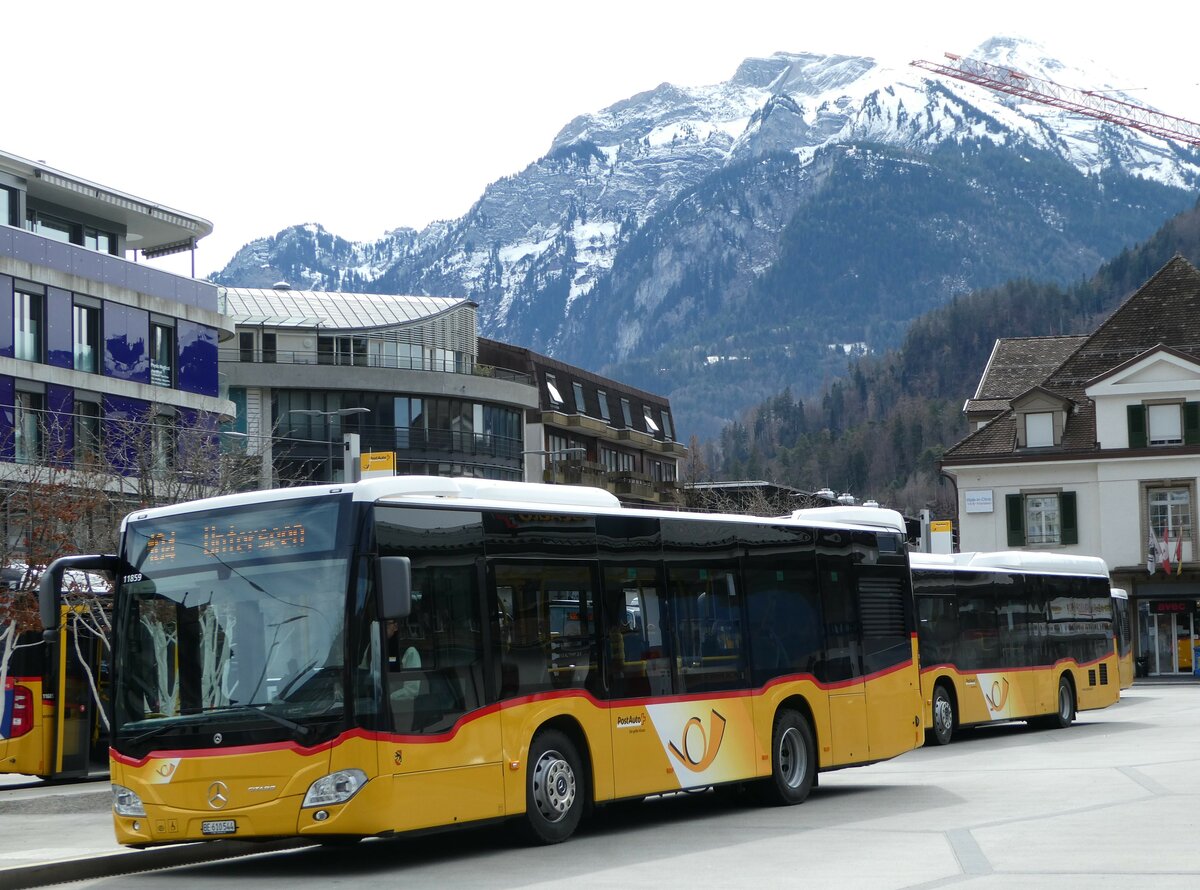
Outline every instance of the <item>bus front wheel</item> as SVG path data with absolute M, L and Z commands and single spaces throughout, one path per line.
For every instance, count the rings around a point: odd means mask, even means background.
M 547 729 L 538 733 L 532 740 L 528 757 L 525 832 L 526 837 L 535 843 L 552 844 L 566 840 L 574 832 L 580 821 L 585 805 L 585 786 L 580 757 L 574 745 L 566 735 L 554 729 Z
M 815 783 L 817 765 L 816 750 L 812 731 L 806 719 L 796 711 L 785 710 L 778 715 L 774 724 L 771 753 L 772 773 L 761 785 L 765 802 L 777 805 L 793 805 L 801 803 L 807 798 Z
M 937 745 L 947 745 L 951 741 L 955 723 L 954 705 L 945 686 L 939 685 L 934 688 L 932 703 L 932 731 L 929 736 Z

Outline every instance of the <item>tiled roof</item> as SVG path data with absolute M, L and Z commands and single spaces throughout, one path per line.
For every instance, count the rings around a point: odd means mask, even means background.
M 1114 311 L 1105 321 L 1041 381 L 1033 381 L 1047 390 L 1075 402 L 1077 410 L 1068 416 L 1063 435 L 1061 452 L 1093 451 L 1096 446 L 1095 407 L 1084 391 L 1089 381 L 1161 344 L 1190 356 L 1200 357 L 1200 271 L 1182 257 L 1176 256 Z M 944 462 L 1013 456 L 1015 448 L 1015 417 L 1009 411 L 945 451 Z
M 975 394 L 967 403 L 966 410 L 970 412 L 1003 410 L 1011 399 L 1040 383 L 1088 338 L 1081 335 L 1020 338 L 1004 338 L 997 341 Z

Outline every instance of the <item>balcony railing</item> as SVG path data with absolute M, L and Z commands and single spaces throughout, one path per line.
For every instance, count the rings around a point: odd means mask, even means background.
M 387 369 L 392 370 L 417 370 L 461 374 L 505 380 L 531 386 L 535 384 L 531 375 L 519 371 L 476 363 L 380 355 L 348 355 L 309 351 L 283 350 L 270 351 L 230 348 L 219 350 L 219 362 L 224 363 L 244 363 L 298 365 L 317 365 Z

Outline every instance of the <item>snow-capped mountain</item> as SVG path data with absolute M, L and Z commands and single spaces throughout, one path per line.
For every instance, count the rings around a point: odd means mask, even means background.
M 845 366 L 843 343 L 874 350 L 893 345 L 914 316 L 969 290 L 1025 276 L 1068 282 L 1092 271 L 1101 260 L 1154 231 L 1169 215 L 1191 205 L 1200 176 L 1200 155 L 1169 142 L 909 67 L 895 68 L 856 56 L 782 53 L 743 62 L 728 82 L 702 87 L 659 86 L 566 124 L 542 159 L 490 186 L 465 216 L 417 231 L 402 228 L 373 243 L 346 243 L 315 225 L 299 226 L 247 245 L 214 280 L 244 286 L 266 286 L 280 279 L 318 289 L 466 296 L 478 301 L 483 334 L 540 350 L 672 396 L 682 431 L 710 433 L 742 405 L 790 384 L 799 393 Z M 1059 83 L 1105 90 L 1111 78 L 1067 67 L 1031 43 L 998 37 L 969 55 Z

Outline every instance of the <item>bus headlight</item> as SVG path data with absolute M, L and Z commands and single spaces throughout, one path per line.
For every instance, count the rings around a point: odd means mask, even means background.
M 145 816 L 146 814 L 143 803 L 138 795 L 130 789 L 114 783 L 112 787 L 113 801 L 113 810 L 117 815 L 126 816 Z
M 357 769 L 338 770 L 314 781 L 308 790 L 301 807 L 313 807 L 344 803 L 354 796 L 367 782 L 367 777 L 364 771 Z

